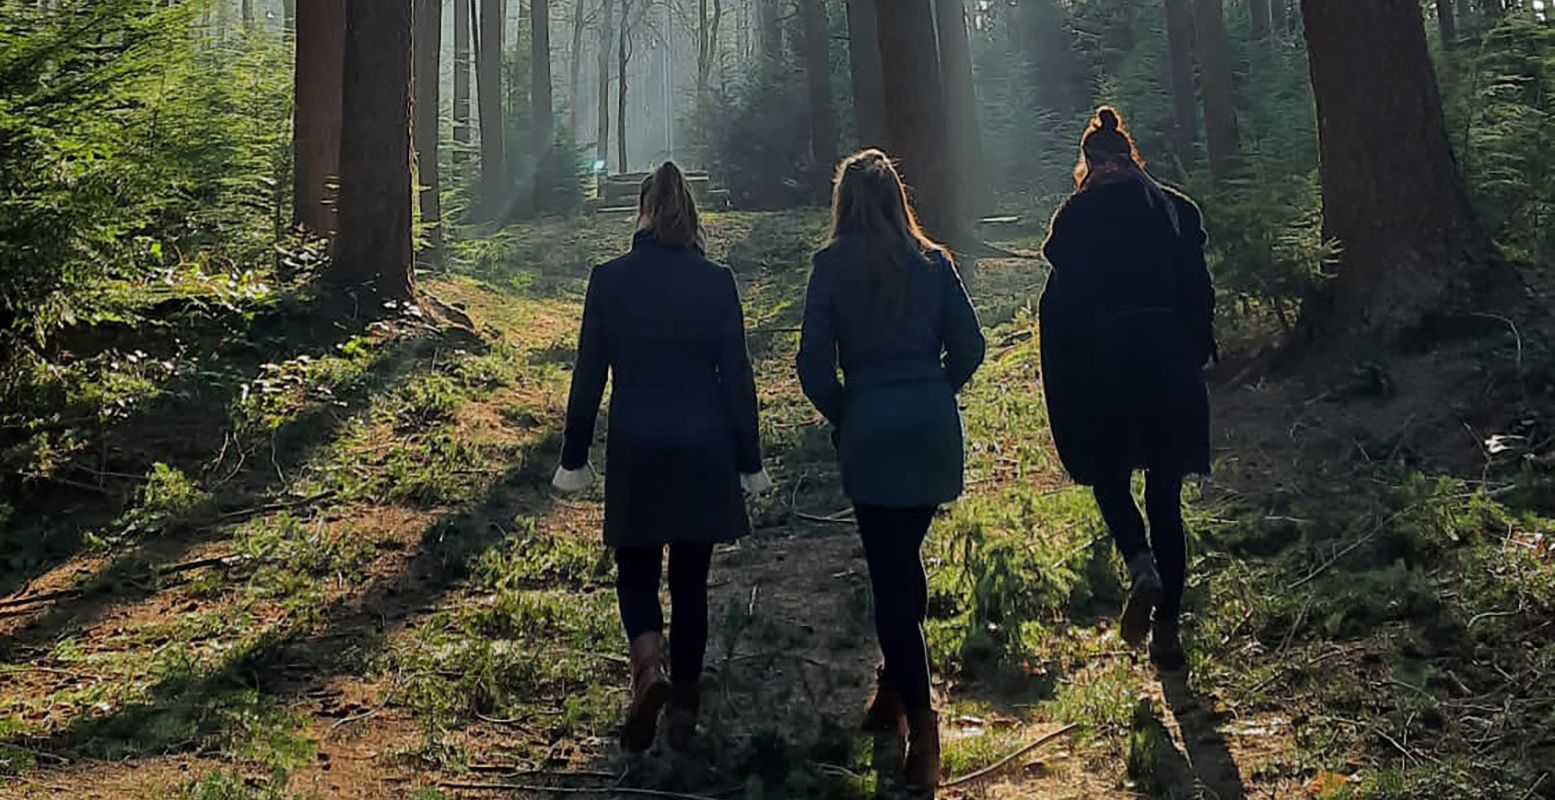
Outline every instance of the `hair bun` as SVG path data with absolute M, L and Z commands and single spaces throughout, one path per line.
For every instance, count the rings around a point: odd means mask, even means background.
M 1109 106 L 1104 106 L 1097 111 L 1097 118 L 1101 125 L 1101 130 L 1112 131 L 1116 131 L 1120 126 L 1120 120 L 1116 111 Z

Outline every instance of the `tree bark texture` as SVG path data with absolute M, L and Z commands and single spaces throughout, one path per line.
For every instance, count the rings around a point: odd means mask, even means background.
M 1477 223 L 1451 150 L 1437 82 L 1428 51 L 1418 0 L 1303 0 L 1302 6 L 1319 127 L 1325 232 L 1344 248 L 1337 274 L 1308 315 L 1317 330 L 1333 335 L 1359 338 L 1407 331 L 1485 279 L 1496 260 L 1489 239 Z
M 296 222 L 317 235 L 332 236 L 337 228 L 333 188 L 338 182 L 342 115 L 342 72 L 346 29 L 345 0 L 307 0 L 298 7 L 294 107 L 294 214 Z
M 334 283 L 350 286 L 373 284 L 380 298 L 409 301 L 414 299 L 412 228 L 411 134 L 412 124 L 412 0 L 348 0 L 342 95 L 341 174 L 339 229 L 330 276 Z

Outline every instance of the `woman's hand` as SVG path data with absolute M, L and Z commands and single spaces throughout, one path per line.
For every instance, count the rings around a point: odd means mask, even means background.
M 584 491 L 591 487 L 597 479 L 597 474 L 590 464 L 586 463 L 583 467 L 572 471 L 558 466 L 552 481 L 552 486 L 559 491 L 566 493 L 576 493 Z
M 764 468 L 758 473 L 740 475 L 740 483 L 743 490 L 747 495 L 760 494 L 774 489 L 774 483 Z

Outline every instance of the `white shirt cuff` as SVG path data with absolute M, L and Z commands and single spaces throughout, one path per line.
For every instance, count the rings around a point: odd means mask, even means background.
M 740 484 L 746 494 L 758 494 L 769 491 L 774 488 L 774 483 L 764 468 L 758 473 L 740 476 Z
M 562 492 L 572 493 L 584 491 L 593 485 L 597 475 L 590 464 L 585 464 L 582 468 L 575 470 L 567 470 L 558 466 L 552 482 L 553 487 Z

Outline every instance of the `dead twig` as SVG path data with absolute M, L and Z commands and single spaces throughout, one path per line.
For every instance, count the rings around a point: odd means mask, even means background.
M 241 509 L 226 512 L 219 515 L 218 519 L 222 521 L 229 521 L 241 519 L 247 519 L 271 513 L 290 510 L 311 505 L 331 498 L 336 495 L 336 490 L 327 490 L 304 498 L 269 503 L 255 508 Z
M 1396 520 L 1403 512 L 1398 512 L 1380 521 L 1369 531 L 1364 535 L 1339 551 L 1326 561 L 1304 577 L 1287 587 L 1287 591 L 1293 591 L 1309 583 L 1325 572 L 1345 556 L 1368 543 L 1387 525 Z
M 1037 749 L 1047 743 L 1063 736 L 1079 728 L 1078 724 L 1071 723 L 1059 729 L 1044 735 L 991 765 L 982 769 L 964 776 L 942 783 L 940 788 L 952 788 L 969 784 L 997 773 L 1014 761 Z

